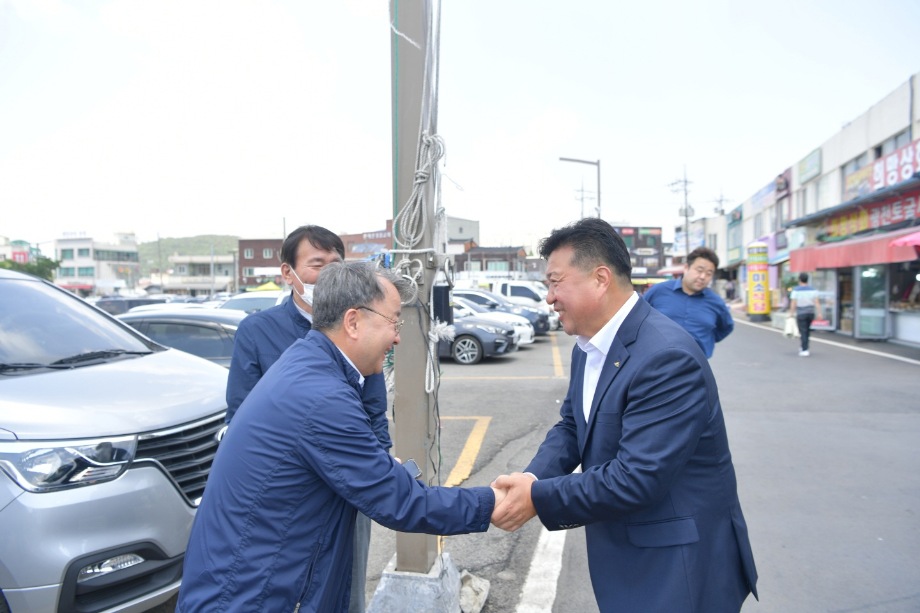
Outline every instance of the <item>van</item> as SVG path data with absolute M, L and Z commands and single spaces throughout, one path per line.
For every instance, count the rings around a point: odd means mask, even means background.
M 548 291 L 545 285 L 539 281 L 516 280 L 491 280 L 488 284 L 491 292 L 507 297 L 510 301 L 531 306 L 536 306 L 548 314 L 550 322 L 550 329 L 555 330 L 559 328 L 559 317 L 545 301 Z
M 44 280 L 0 268 L 0 527 L 0 612 L 78 611 L 82 613 L 147 611 L 170 599 L 179 589 L 186 543 L 224 426 L 227 370 L 204 359 L 158 344 L 94 306 Z

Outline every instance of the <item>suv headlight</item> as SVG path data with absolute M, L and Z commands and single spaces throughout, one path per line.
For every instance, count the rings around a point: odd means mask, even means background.
M 134 458 L 137 442 L 135 436 L 125 436 L 91 440 L 4 442 L 0 443 L 0 466 L 19 486 L 28 491 L 39 493 L 94 484 L 115 479 L 123 472 Z

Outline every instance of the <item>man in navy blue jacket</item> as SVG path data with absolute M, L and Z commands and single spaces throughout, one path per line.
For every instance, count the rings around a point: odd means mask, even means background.
M 384 356 L 399 340 L 401 299 L 407 281 L 366 261 L 327 265 L 317 280 L 313 330 L 286 351 L 246 398 L 220 446 L 191 532 L 176 613 L 246 611 L 341 613 L 347 611 L 355 509 L 393 530 L 447 535 L 487 531 L 494 506 L 505 497 L 502 491 L 487 487 L 429 487 L 417 480 L 381 447 L 362 404 L 362 387 L 368 377 L 382 370 Z
M 296 229 L 286 237 L 281 250 L 281 273 L 284 280 L 293 290 L 290 298 L 280 305 L 248 315 L 241 323 L 235 337 L 226 395 L 228 407 L 226 421 L 230 423 L 239 407 L 265 373 L 294 342 L 306 336 L 312 327 L 313 289 L 321 270 L 330 263 L 344 261 L 344 245 L 340 237 L 322 226 L 306 225 Z M 387 404 L 384 374 L 378 373 L 368 377 L 362 391 L 363 403 L 381 446 L 387 451 L 392 447 L 386 415 Z M 357 514 L 353 574 L 355 578 L 349 613 L 364 613 L 365 579 L 371 529 L 370 520 L 362 514 Z
M 559 419 L 523 472 L 497 478 L 493 485 L 510 490 L 494 514 L 493 524 L 512 531 L 536 515 L 549 531 L 585 526 L 589 571 L 600 612 L 683 613 L 738 613 L 748 593 L 756 593 L 756 570 L 737 488 L 717 386 L 707 360 L 697 344 L 677 324 L 648 306 L 632 289 L 630 255 L 620 235 L 604 220 L 589 217 L 552 233 L 541 245 L 541 256 L 547 259 L 548 301 L 559 314 L 563 329 L 578 340 L 572 354 L 570 384 Z

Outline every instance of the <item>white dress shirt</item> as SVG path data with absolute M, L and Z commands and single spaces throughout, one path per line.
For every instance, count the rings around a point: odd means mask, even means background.
M 583 414 L 587 422 L 601 372 L 613 341 L 622 323 L 638 301 L 639 297 L 634 291 L 624 304 L 604 326 L 590 339 L 580 335 L 576 336 L 576 343 L 587 355 L 583 380 Z

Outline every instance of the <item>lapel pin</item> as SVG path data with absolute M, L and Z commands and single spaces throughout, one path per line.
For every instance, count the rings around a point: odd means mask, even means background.
M 614 365 L 617 369 L 618 367 L 619 369 L 620 363 L 619 361 L 615 361 L 614 364 Z

